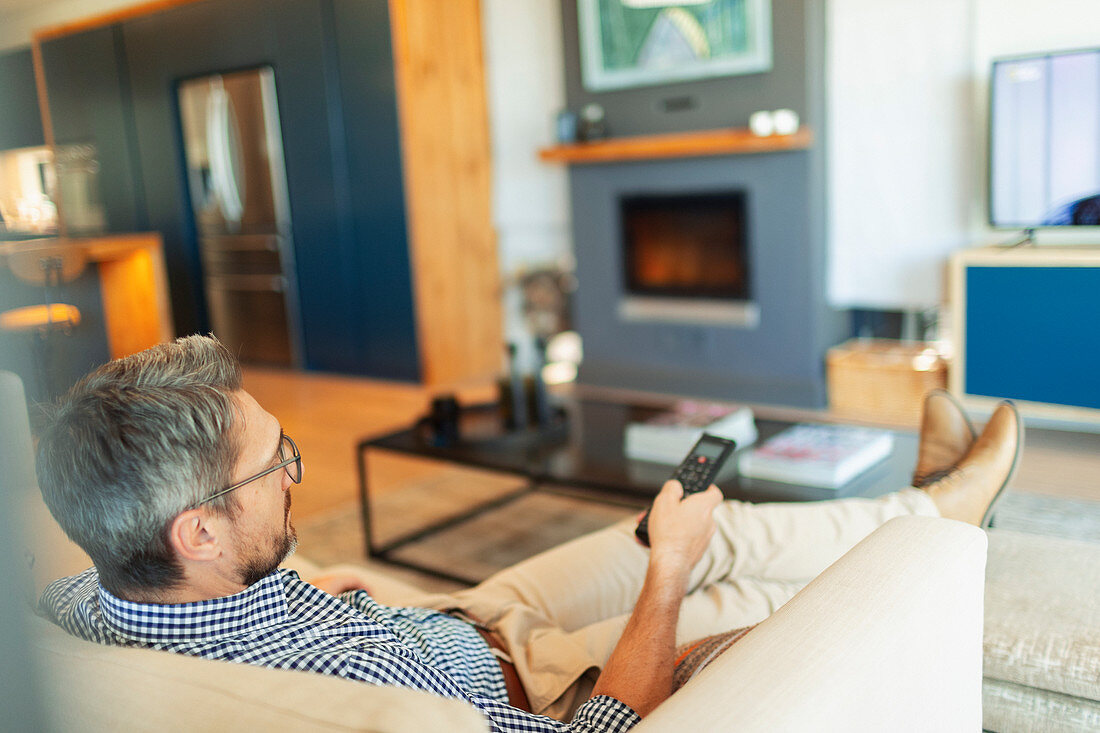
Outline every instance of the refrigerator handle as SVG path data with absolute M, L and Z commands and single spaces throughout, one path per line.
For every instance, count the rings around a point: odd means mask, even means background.
M 211 88 L 206 111 L 206 123 L 210 162 L 211 187 L 227 224 L 233 224 L 239 227 L 243 211 L 243 183 L 241 176 L 240 144 L 237 132 L 237 122 L 231 99 L 220 77 L 211 81 Z

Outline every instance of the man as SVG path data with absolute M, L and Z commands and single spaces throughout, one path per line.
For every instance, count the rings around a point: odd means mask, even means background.
M 42 596 L 41 611 L 72 633 L 101 643 L 149 647 L 210 658 L 339 675 L 374 684 L 406 686 L 470 702 L 500 731 L 622 731 L 655 708 L 704 661 L 738 636 L 729 630 L 759 622 L 849 548 L 889 518 L 904 514 L 940 515 L 980 525 L 1015 467 L 1020 441 L 1020 422 L 1009 403 L 1000 405 L 979 437 L 947 393 L 935 393 L 926 400 L 915 486 L 879 499 L 757 506 L 722 499 L 717 487 L 684 499 L 678 482 L 667 482 L 654 501 L 649 524 L 651 550 L 635 543 L 630 522 L 584 537 L 504 571 L 471 590 L 425 599 L 423 608 L 391 608 L 378 603 L 364 590 L 320 589 L 277 567 L 296 544 L 290 516 L 290 487 L 301 480 L 302 459 L 293 441 L 242 387 L 239 365 L 214 338 L 193 336 L 107 364 L 74 387 L 51 416 L 39 440 L 38 479 L 49 508 L 68 535 L 89 553 L 96 567 L 52 584 Z M 688 647 L 677 660 L 676 641 L 714 636 Z

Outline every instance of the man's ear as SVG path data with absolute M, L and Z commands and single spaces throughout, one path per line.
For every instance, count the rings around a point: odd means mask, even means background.
M 179 514 L 171 523 L 168 536 L 170 544 L 181 559 L 201 562 L 214 560 L 222 554 L 223 549 L 219 540 L 219 535 L 212 516 L 201 509 L 190 509 Z

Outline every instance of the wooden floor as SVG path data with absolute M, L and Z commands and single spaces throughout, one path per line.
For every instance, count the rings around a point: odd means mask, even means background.
M 405 427 L 428 410 L 433 393 L 418 385 L 370 380 L 345 376 L 247 367 L 243 386 L 267 410 L 279 419 L 285 432 L 295 440 L 303 456 L 303 480 L 293 493 L 294 514 L 298 517 L 306 517 L 337 508 L 357 498 L 357 467 L 355 447 L 364 437 L 381 434 Z M 431 470 L 423 462 L 394 460 L 382 469 L 396 474 L 394 478 L 414 478 L 417 472 Z M 460 400 L 488 400 L 490 387 L 459 390 Z M 378 484 L 385 485 L 388 476 L 381 475 Z
M 269 369 L 246 368 L 245 387 L 269 411 L 275 415 L 301 448 L 305 469 L 303 482 L 293 493 L 294 514 L 299 520 L 343 507 L 357 499 L 357 470 L 355 446 L 360 439 L 404 427 L 426 412 L 433 394 L 421 386 L 340 376 Z M 1056 496 L 1100 500 L 1100 435 L 1048 430 L 1028 430 L 1019 472 L 1013 484 L 1015 489 Z M 372 485 L 381 486 L 428 475 L 439 468 L 428 462 L 396 458 L 372 465 Z M 460 402 L 485 401 L 493 394 L 491 384 L 458 390 Z M 805 418 L 823 414 L 803 411 Z

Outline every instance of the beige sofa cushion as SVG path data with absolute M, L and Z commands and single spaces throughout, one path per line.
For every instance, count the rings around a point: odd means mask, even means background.
M 811 732 L 815 733 L 980 731 L 982 718 L 981 693 L 982 578 L 985 570 L 986 536 L 975 527 L 944 519 L 911 516 L 893 519 L 867 537 L 648 716 L 632 733 L 735 731 L 739 733 Z
M 1073 733 L 1092 732 L 1100 730 L 1100 702 L 1085 699 L 993 679 L 985 678 L 983 685 L 983 728 L 1000 733 Z
M 989 555 L 986 590 L 984 649 L 984 677 L 1096 701 L 1100 701 L 1100 545 L 1003 530 L 989 531 Z
M 73 638 L 51 623 L 34 617 L 31 638 L 43 668 L 43 685 L 51 727 L 57 730 L 107 731 L 130 730 L 222 730 L 234 728 L 234 721 L 246 721 L 251 729 L 272 731 L 351 730 L 390 733 L 425 730 L 473 733 L 488 730 L 487 722 L 473 706 L 413 690 L 382 687 L 305 672 L 278 670 L 189 657 L 157 651 L 103 646 Z

